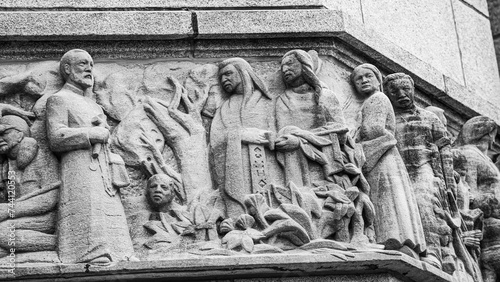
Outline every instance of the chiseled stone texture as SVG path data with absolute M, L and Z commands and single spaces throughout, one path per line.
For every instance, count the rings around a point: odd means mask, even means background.
M 197 12 L 198 30 L 198 38 L 203 39 L 207 38 L 256 37 L 261 38 L 267 36 L 274 36 L 280 32 L 280 37 L 287 35 L 298 37 L 306 33 L 309 38 L 313 35 L 320 36 L 337 32 L 342 29 L 342 17 L 340 12 L 328 10 L 254 10 L 252 11 L 241 11 L 237 13 L 233 11 L 201 11 Z
M 302 7 L 317 8 L 324 7 L 324 2 L 329 2 L 324 0 L 282 0 L 278 1 L 274 0 L 184 0 L 186 1 L 178 0 L 150 0 L 146 1 L 136 0 L 127 1 L 113 0 L 72 0 L 68 1 L 62 0 L 41 0 L 37 1 L 23 0 L 5 0 L 0 3 L 0 7 L 14 9 L 19 8 L 60 9 L 80 9 L 91 8 L 95 9 L 126 8 L 168 8 L 172 9 L 189 8 L 237 8 L 274 7 Z
M 16 271 L 16 278 L 0 276 L 0 281 L 54 281 L 55 277 L 62 280 L 81 281 L 92 281 L 115 280 L 128 281 L 140 277 L 142 281 L 258 281 L 275 281 L 279 278 L 288 278 L 288 282 L 309 281 L 317 282 L 330 281 L 359 281 L 366 282 L 370 281 L 445 282 L 451 281 L 451 276 L 427 264 L 395 251 L 371 252 L 362 251 L 354 254 L 355 258 L 339 259 L 333 254 L 325 253 L 313 254 L 309 253 L 295 254 L 266 254 L 250 256 L 213 256 L 201 258 L 180 258 L 172 257 L 165 260 L 130 262 L 119 262 L 108 267 L 75 264 L 57 265 L 35 265 L 17 266 Z M 350 278 L 356 278 L 352 280 L 342 280 L 338 278 Z M 266 276 L 268 280 L 256 280 Z M 397 277 L 392 280 L 382 280 L 391 277 Z
M 471 6 L 479 12 L 483 14 L 484 16 L 489 17 L 488 6 L 487 0 L 459 0 Z
M 499 92 L 500 86 L 500 82 L 494 49 L 489 20 L 458 0 L 452 0 L 460 48 L 462 56 L 462 61 L 465 80 L 465 84 L 468 88 L 472 89 L 475 94 L 481 96 L 497 105 L 500 105 L 500 97 Z
M 60 40 L 66 37 L 92 39 L 100 38 L 105 39 L 114 39 L 107 36 L 122 37 L 156 38 L 168 36 L 169 39 L 177 39 L 192 36 L 193 32 L 191 13 L 182 11 L 166 11 L 144 12 L 139 11 L 99 12 L 90 11 L 82 12 L 66 11 L 68 12 L 0 12 L 0 36 L 4 40 L 11 40 L 19 36 L 36 38 L 53 37 L 57 36 Z
M 269 278 L 263 278 L 241 279 L 236 279 L 232 281 L 235 282 L 292 282 L 397 282 L 404 281 L 387 274 L 375 274 L 373 275 L 345 275 L 324 277 L 317 277 L 311 276 L 307 277 L 303 276 L 299 277 L 291 277 Z
M 460 51 L 458 46 L 453 17 L 453 10 L 449 1 L 422 0 L 421 1 L 403 0 L 382 0 L 376 1 L 366 0 L 362 0 L 362 7 L 364 22 L 367 27 L 372 28 L 397 45 L 408 51 L 434 67 L 444 74 L 449 76 L 463 84 L 463 77 L 462 68 L 460 62 Z

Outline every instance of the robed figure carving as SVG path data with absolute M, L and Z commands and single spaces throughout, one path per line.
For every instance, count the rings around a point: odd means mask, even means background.
M 315 182 L 325 180 L 341 184 L 343 179 L 337 179 L 336 174 L 344 170 L 344 164 L 341 149 L 346 142 L 346 134 L 348 130 L 338 100 L 332 91 L 323 87 L 321 82 L 313 70 L 313 61 L 310 55 L 302 50 L 291 50 L 284 55 L 281 62 L 281 72 L 286 88 L 277 99 L 275 109 L 276 126 L 278 132 L 276 142 L 277 157 L 284 170 L 285 184 L 292 182 L 300 187 L 312 187 Z
M 366 158 L 363 170 L 371 187 L 370 197 L 375 207 L 376 212 L 375 227 L 376 241 L 385 245 L 386 249 L 398 249 L 410 254 L 414 251 L 418 254 L 424 253 L 426 247 L 425 240 L 416 200 L 406 168 L 396 146 L 395 131 L 395 115 L 390 101 L 382 92 L 382 75 L 376 67 L 370 64 L 362 64 L 354 69 L 351 75 L 351 80 L 357 92 L 366 97 L 357 118 L 357 128 L 355 134 L 356 141 L 362 145 Z
M 58 247 L 60 259 L 64 263 L 88 262 L 98 264 L 107 264 L 113 261 L 125 260 L 132 256 L 133 250 L 123 207 L 119 196 L 116 192 L 116 183 L 110 177 L 110 163 L 124 163 L 119 156 L 111 154 L 107 145 L 109 134 L 105 117 L 100 106 L 91 99 L 85 96 L 85 92 L 93 87 L 93 60 L 85 50 L 74 49 L 67 52 L 60 60 L 60 72 L 66 82 L 61 90 L 47 99 L 47 132 L 51 150 L 60 154 L 62 184 L 60 195 L 58 226 Z
M 210 129 L 210 142 L 215 168 L 215 180 L 225 202 L 228 216 L 235 218 L 241 214 L 245 213 L 245 207 L 243 203 L 245 195 L 256 193 L 269 182 L 270 173 L 268 166 L 273 158 L 269 149 L 272 137 L 270 128 L 272 124 L 272 101 L 263 82 L 255 73 L 248 62 L 240 58 L 230 58 L 219 64 L 219 74 L 220 82 L 225 94 L 224 100 L 216 112 Z

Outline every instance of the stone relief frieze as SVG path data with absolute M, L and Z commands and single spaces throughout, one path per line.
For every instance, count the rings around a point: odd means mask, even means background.
M 327 252 L 342 259 L 364 252 L 400 252 L 444 271 L 459 281 L 495 281 L 500 273 L 499 240 L 500 201 L 499 169 L 487 155 L 496 134 L 496 124 L 486 117 L 476 117 L 468 121 L 455 139 L 448 131 L 443 111 L 434 107 L 423 109 L 415 105 L 415 86 L 411 77 L 402 73 L 383 75 L 376 66 L 364 63 L 353 70 L 313 51 L 291 50 L 278 60 L 230 58 L 218 61 L 97 62 L 84 50 L 74 49 L 66 53 L 59 62 L 12 63 L 0 66 L 0 141 L 1 183 L 0 226 L 16 226 L 17 263 L 40 262 L 58 264 L 83 263 L 105 267 L 119 261 L 160 260 L 183 257 L 228 256 L 298 252 Z M 0 262 L 9 256 L 9 235 L 0 233 Z

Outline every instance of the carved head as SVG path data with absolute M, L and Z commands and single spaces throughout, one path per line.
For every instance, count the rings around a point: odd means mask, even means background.
M 30 136 L 30 130 L 28 125 L 25 120 L 17 116 L 13 115 L 7 115 L 0 118 L 0 154 L 7 154 L 11 152 L 24 138 Z
M 172 202 L 176 196 L 174 180 L 166 174 L 156 174 L 148 179 L 147 186 L 147 190 L 148 198 L 153 207 L 154 208 L 160 211 L 164 211 L 168 210 Z
M 371 64 L 366 63 L 360 65 L 355 68 L 351 74 L 350 79 L 351 82 L 354 86 L 358 94 L 363 94 L 368 96 L 378 91 L 383 91 L 382 84 L 382 75 L 380 71 L 379 71 L 377 67 Z
M 319 79 L 314 72 L 314 64 L 313 60 L 309 54 L 303 50 L 296 49 L 288 52 L 282 57 L 281 66 L 281 71 L 285 84 L 290 87 L 296 87 L 301 85 L 305 83 L 309 84 L 314 90 L 317 95 L 320 95 L 322 89 L 320 80 Z
M 63 55 L 60 61 L 60 72 L 63 78 L 66 82 L 71 84 L 83 90 L 93 86 L 93 76 L 92 72 L 94 64 L 92 57 L 85 51 L 80 49 L 72 49 Z
M 408 75 L 403 73 L 395 73 L 389 75 L 385 77 L 383 84 L 384 93 L 387 95 L 395 109 L 409 109 L 414 107 L 414 82 L 412 78 Z
M 497 131 L 497 127 L 495 122 L 491 119 L 485 116 L 477 116 L 468 120 L 463 126 L 454 144 L 458 146 L 467 145 L 475 145 L 482 148 L 479 149 L 483 150 L 487 149 L 493 142 L 495 138 Z
M 231 58 L 225 60 L 219 64 L 219 80 L 222 87 L 227 94 L 242 94 L 248 97 L 254 93 L 252 92 L 256 89 L 260 90 L 266 97 L 270 98 L 266 87 L 262 80 L 258 77 L 248 62 L 240 58 Z

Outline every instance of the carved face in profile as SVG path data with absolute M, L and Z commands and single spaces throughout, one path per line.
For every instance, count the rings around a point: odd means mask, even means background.
M 373 71 L 367 68 L 359 68 L 361 69 L 357 70 L 353 77 L 353 81 L 357 92 L 361 94 L 367 95 L 371 95 L 372 94 L 380 89 L 380 83 L 377 77 Z
M 65 72 L 68 73 L 68 81 L 70 81 L 84 89 L 88 88 L 93 86 L 93 76 L 92 72 L 94 63 L 90 55 L 86 52 L 74 52 L 69 64 L 66 64 L 64 67 Z
M 14 128 L 3 125 L 0 125 L 0 154 L 4 155 L 8 153 L 15 147 L 20 143 L 23 138 L 23 133 L 18 130 Z
M 148 185 L 147 185 L 149 197 L 154 206 L 160 209 L 165 206 L 169 206 L 173 200 L 175 196 L 174 191 L 174 183 L 172 179 L 168 176 L 164 174 L 156 174 L 151 177 L 148 181 Z
M 413 83 L 409 80 L 405 78 L 401 78 L 392 81 L 388 84 L 387 89 L 384 89 L 394 108 L 401 109 L 407 109 L 413 107 L 414 103 L 414 88 Z
M 232 93 L 241 85 L 242 81 L 242 79 L 238 71 L 233 65 L 229 64 L 219 70 L 220 82 L 224 90 L 228 93 Z
M 287 84 L 291 84 L 302 76 L 302 65 L 293 54 L 283 58 L 281 64 L 281 71 L 284 79 Z

